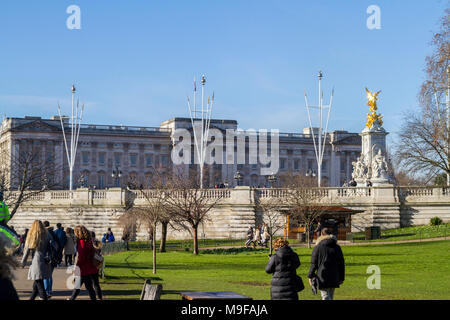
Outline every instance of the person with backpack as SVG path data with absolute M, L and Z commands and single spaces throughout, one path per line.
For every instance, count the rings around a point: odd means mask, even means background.
M 273 274 L 271 282 L 271 300 L 298 300 L 298 292 L 304 289 L 303 280 L 296 274 L 296 270 L 300 265 L 300 261 L 298 256 L 289 246 L 289 242 L 279 237 L 272 246 L 276 251 L 276 253 L 270 257 L 270 259 L 265 269 L 266 273 Z
M 23 257 L 21 262 L 22 268 L 24 268 L 29 255 L 32 254 L 32 262 L 28 274 L 28 280 L 33 280 L 33 286 L 32 293 L 29 300 L 34 300 L 38 294 L 42 300 L 48 300 L 47 294 L 44 285 L 44 279 L 47 279 L 51 277 L 51 268 L 49 254 L 50 246 L 50 239 L 48 231 L 45 228 L 43 223 L 39 220 L 35 220 L 28 234 L 25 244 Z
M 53 230 L 53 227 L 51 227 L 49 221 L 44 221 L 44 226 L 48 233 L 50 244 L 49 250 L 50 256 L 50 266 L 51 270 L 49 278 L 44 278 L 44 285 L 48 298 L 52 298 L 52 292 L 53 280 L 52 275 L 55 267 L 56 267 L 61 263 L 62 259 L 62 251 L 61 253 L 59 242 L 57 237 Z
M 313 288 L 313 280 L 316 281 L 318 289 L 319 289 L 323 300 L 333 300 L 334 296 L 334 291 L 344 282 L 345 276 L 345 263 L 342 251 L 340 247 L 337 243 L 337 238 L 333 236 L 331 228 L 326 227 L 321 230 L 322 235 L 318 238 L 312 253 L 310 269 L 308 275 L 309 283 Z
M 84 284 L 89 294 L 91 300 L 96 300 L 96 294 L 93 286 L 95 274 L 98 274 L 98 269 L 94 266 L 93 262 L 95 251 L 93 244 L 91 233 L 84 226 L 80 225 L 74 228 L 75 236 L 77 240 L 77 249 L 78 257 L 76 265 L 79 269 L 80 274 L 80 278 L 76 280 L 76 285 L 73 291 L 71 297 L 67 300 L 75 300 L 79 294 L 81 286 Z

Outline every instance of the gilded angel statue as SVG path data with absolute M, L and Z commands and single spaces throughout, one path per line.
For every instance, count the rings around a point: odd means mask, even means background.
M 367 118 L 366 127 L 371 128 L 374 122 L 377 121 L 382 125 L 383 123 L 381 114 L 377 114 L 376 112 L 377 108 L 377 102 L 379 93 L 380 94 L 381 90 L 375 93 L 370 92 L 367 88 L 365 88 L 367 96 L 368 102 L 367 104 L 370 108 L 371 113 L 368 114 Z

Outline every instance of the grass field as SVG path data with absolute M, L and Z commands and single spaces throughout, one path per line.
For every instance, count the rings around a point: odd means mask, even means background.
M 387 241 L 410 240 L 424 239 L 442 237 L 448 237 L 450 240 L 450 224 L 446 223 L 438 226 L 421 226 L 384 230 L 381 231 L 381 238 L 376 240 L 365 240 L 365 236 L 364 233 L 353 233 L 354 242 L 372 242 Z M 247 239 L 199 239 L 199 246 L 203 248 L 225 246 L 241 246 L 245 243 Z M 168 240 L 166 246 L 168 251 L 193 249 L 193 240 Z M 149 241 L 135 241 L 130 243 L 130 249 L 150 249 Z M 303 243 L 296 239 L 289 239 L 290 244 L 298 244 Z M 157 246 L 159 249 L 159 241 L 157 241 Z
M 201 254 L 195 257 L 191 252 L 175 251 L 158 254 L 158 271 L 156 275 L 152 275 L 152 253 L 148 250 L 134 250 L 106 256 L 106 277 L 102 285 L 108 299 L 139 299 L 144 279 L 151 278 L 153 283 L 163 283 L 163 292 L 162 299 L 180 299 L 179 292 L 187 290 L 234 291 L 258 299 L 270 299 L 270 285 L 271 275 L 265 274 L 264 269 L 268 259 L 266 251 L 256 251 L 233 254 Z M 353 246 L 343 247 L 346 264 L 346 281 L 336 293 L 335 299 L 450 299 L 450 241 L 435 241 L 437 242 L 409 243 L 387 245 Z M 381 269 L 381 290 L 367 290 L 366 281 L 369 276 L 366 272 L 368 265 L 378 265 Z M 309 266 L 312 249 L 298 247 L 293 249 L 300 255 L 301 266 L 297 271 L 307 285 L 306 276 Z M 300 299 L 320 299 L 320 296 L 314 296 L 308 286 L 300 295 Z
M 395 229 L 381 230 L 381 239 L 371 240 L 371 242 L 384 241 L 412 240 L 442 237 L 450 237 L 450 224 L 445 224 L 434 226 L 422 226 L 408 227 Z M 354 233 L 353 236 L 355 242 L 365 242 L 368 241 L 364 239 L 364 233 Z

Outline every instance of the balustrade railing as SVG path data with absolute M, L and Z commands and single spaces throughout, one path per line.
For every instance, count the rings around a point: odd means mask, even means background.
M 276 198 L 286 198 L 291 194 L 297 192 L 303 192 L 309 196 L 316 198 L 322 198 L 337 202 L 368 201 L 372 198 L 398 195 L 402 198 L 401 201 L 417 201 L 423 198 L 427 201 L 450 199 L 450 187 L 406 186 L 404 187 L 336 187 L 301 189 L 269 188 L 249 188 L 248 198 L 250 203 L 255 200 L 251 197 L 256 197 L 261 199 Z M 65 190 L 52 190 L 34 193 L 27 197 L 27 202 L 54 202 L 54 204 L 81 204 L 85 203 L 91 205 L 100 204 L 123 205 L 126 201 L 131 199 L 138 200 L 147 199 L 153 199 L 157 198 L 160 191 L 151 189 L 143 190 L 131 190 L 127 191 L 122 189 L 100 190 L 92 190 L 82 189 L 73 191 Z M 222 189 L 209 189 L 197 190 L 203 193 L 206 198 L 213 199 L 232 199 L 235 192 L 239 192 L 238 198 L 242 197 L 242 190 L 240 190 L 226 188 Z M 187 196 L 186 190 L 176 190 L 171 192 L 171 197 L 182 197 Z M 12 199 L 17 198 L 19 194 L 16 190 L 9 193 Z

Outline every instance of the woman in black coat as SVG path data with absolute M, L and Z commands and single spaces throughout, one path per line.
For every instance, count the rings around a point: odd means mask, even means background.
M 275 241 L 273 246 L 276 251 L 276 254 L 272 255 L 265 269 L 266 272 L 273 275 L 271 283 L 271 300 L 298 300 L 298 293 L 301 289 L 301 278 L 296 275 L 296 270 L 300 265 L 300 261 L 298 255 L 289 247 L 289 243 L 280 238 Z

